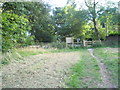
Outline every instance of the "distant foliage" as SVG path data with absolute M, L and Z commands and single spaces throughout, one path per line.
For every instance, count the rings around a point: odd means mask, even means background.
M 69 6 L 65 6 L 64 8 L 59 7 L 59 8 L 56 7 L 53 11 L 53 15 L 54 13 L 53 17 L 55 24 L 55 29 L 56 33 L 58 36 L 58 37 L 61 41 L 65 41 L 65 37 L 72 37 L 70 36 L 74 37 L 78 37 L 82 36 L 83 30 L 83 25 L 84 25 L 86 21 L 87 13 L 85 10 L 81 11 L 77 11 L 75 8 L 75 5 L 67 5 Z
M 103 44 L 99 42 L 94 43 L 92 46 L 95 47 L 99 47 L 103 46 Z
M 64 42 L 53 42 L 52 44 L 51 42 L 51 47 L 61 49 L 66 47 L 66 43 Z
M 66 43 L 64 42 L 56 42 L 48 43 L 44 43 L 40 42 L 42 43 L 36 43 L 39 45 L 43 48 L 48 48 L 46 49 L 51 48 L 61 49 L 66 48 Z
M 2 13 L 2 51 L 5 52 L 9 51 L 10 49 L 14 48 L 19 45 L 19 46 L 27 43 L 28 42 L 29 42 L 32 38 L 30 39 L 27 35 L 27 33 L 31 28 L 29 25 L 28 19 L 27 19 L 23 16 L 19 16 L 15 14 L 7 13 Z M 28 37 L 29 39 L 29 41 L 28 41 Z
M 33 43 L 32 42 L 32 41 L 39 42 L 55 42 L 57 41 L 64 42 L 66 37 L 69 37 L 80 38 L 82 42 L 82 40 L 90 40 L 88 39 L 96 40 L 98 37 L 105 40 L 106 36 L 110 34 L 119 34 L 118 27 L 119 29 L 119 15 L 117 11 L 118 8 L 116 7 L 112 4 L 107 4 L 103 7 L 98 1 L 98 5 L 94 7 L 94 3 L 91 2 L 94 0 L 86 0 L 88 4 L 89 5 L 93 7 L 91 8 L 85 9 L 84 10 L 82 6 L 80 9 L 75 8 L 77 7 L 77 3 L 74 2 L 74 0 L 69 0 L 69 2 L 63 7 L 56 7 L 52 10 L 49 5 L 43 2 L 7 2 L 3 3 L 1 11 L 3 12 L 2 15 L 2 39 L 3 37 L 2 44 L 2 49 L 3 53 L 8 51 L 14 47 L 22 46 L 26 46 Z M 56 43 L 52 46 L 58 47 L 60 45 Z M 51 13 L 50 11 L 54 12 L 51 16 L 50 12 Z M 100 46 L 98 45 L 100 44 L 96 45 L 94 46 Z M 34 35 L 34 39 L 33 41 L 33 37 Z

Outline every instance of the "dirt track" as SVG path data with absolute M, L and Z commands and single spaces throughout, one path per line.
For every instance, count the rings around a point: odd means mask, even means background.
M 100 86 L 100 88 L 116 88 L 116 86 L 114 86 L 110 80 L 111 77 L 110 76 L 108 72 L 104 63 L 102 63 L 100 59 L 93 54 L 94 49 L 93 51 L 93 49 L 88 49 L 89 53 L 90 51 L 91 56 L 97 60 L 97 63 L 100 69 L 101 77 L 102 82 L 103 82 Z
M 2 69 L 2 87 L 5 88 L 53 88 L 64 87 L 65 83 L 64 82 L 64 78 L 67 77 L 68 73 L 68 69 L 79 60 L 80 60 L 80 53 L 78 52 L 67 52 L 65 53 L 59 53 L 43 54 L 39 55 L 31 56 L 20 62 L 17 62 L 10 64 Z

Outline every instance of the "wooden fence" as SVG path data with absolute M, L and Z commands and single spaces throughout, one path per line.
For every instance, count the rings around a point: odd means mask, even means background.
M 69 45 L 73 47 L 77 47 L 84 46 L 85 47 L 95 45 L 93 44 L 99 43 L 100 45 L 101 41 L 102 40 L 90 41 L 83 40 L 83 42 L 78 42 L 66 43 L 66 49 Z
M 86 46 L 92 46 L 92 45 L 97 43 L 101 43 L 101 40 L 91 41 L 89 41 L 83 40 L 83 44 L 84 48 Z
M 94 44 L 99 43 L 100 45 L 101 41 L 98 40 L 94 41 L 88 41 L 84 40 L 80 42 L 78 42 L 66 43 L 66 48 L 70 47 L 68 46 L 73 47 L 79 47 L 84 46 L 85 47 L 92 46 Z M 42 46 L 40 45 L 32 45 L 26 47 L 33 48 L 51 48 L 53 47 L 47 44 L 46 44 Z

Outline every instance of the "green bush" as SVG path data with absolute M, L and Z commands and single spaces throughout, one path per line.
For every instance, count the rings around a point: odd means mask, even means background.
M 114 47 L 118 47 L 119 46 L 119 42 L 115 40 L 116 41 L 111 40 L 113 41 L 104 41 L 104 45 L 107 46 Z
M 99 42 L 96 42 L 91 46 L 95 47 L 99 47 L 103 46 L 103 43 Z
M 47 43 L 41 42 L 36 44 L 39 45 L 43 48 L 55 48 L 59 49 L 66 48 L 66 43 L 64 42 L 57 42 Z
M 30 37 L 28 37 L 27 33 L 31 28 L 29 24 L 29 22 L 27 18 L 24 17 L 26 16 L 19 16 L 15 14 L 7 13 L 2 13 L 2 50 L 3 52 L 7 52 L 19 45 L 27 44 L 27 43 L 32 41 L 32 38 Z
M 66 47 L 66 43 L 64 42 L 53 42 L 53 44 L 52 42 L 50 46 L 53 48 L 56 48 L 61 49 Z

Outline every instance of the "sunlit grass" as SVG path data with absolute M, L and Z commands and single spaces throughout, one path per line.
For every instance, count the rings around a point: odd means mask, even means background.
M 0 66 L 9 64 L 11 61 L 16 61 L 25 60 L 22 58 L 26 57 L 29 57 L 30 56 L 42 54 L 49 53 L 53 53 L 68 52 L 79 51 L 79 49 L 70 49 L 66 48 L 62 49 L 57 49 L 53 48 L 49 49 L 37 48 L 25 47 L 27 48 L 18 48 L 12 51 L 13 52 L 4 53 L 3 58 L 1 61 L 1 65 Z
M 113 85 L 118 86 L 118 61 L 120 61 L 120 58 L 119 60 L 118 55 L 119 53 L 117 48 L 98 48 L 94 50 L 96 51 L 93 53 L 101 59 L 101 63 L 102 62 L 106 65 L 107 69 L 109 71 L 111 78 L 111 82 L 112 80 Z
M 71 74 L 70 73 L 69 78 L 66 79 L 67 87 L 74 88 L 89 88 L 87 87 L 91 88 L 95 88 L 99 86 L 98 85 L 101 81 L 100 74 L 99 70 L 100 70 L 95 59 L 91 57 L 91 56 L 87 50 L 88 49 L 83 49 L 85 50 L 81 50 L 80 53 L 81 53 L 80 55 L 80 59 L 78 63 L 73 66 L 70 70 Z
M 21 56 L 25 57 L 26 56 L 36 55 L 41 54 L 48 53 L 48 51 L 44 49 L 40 48 L 20 48 L 15 51 L 18 52 Z

